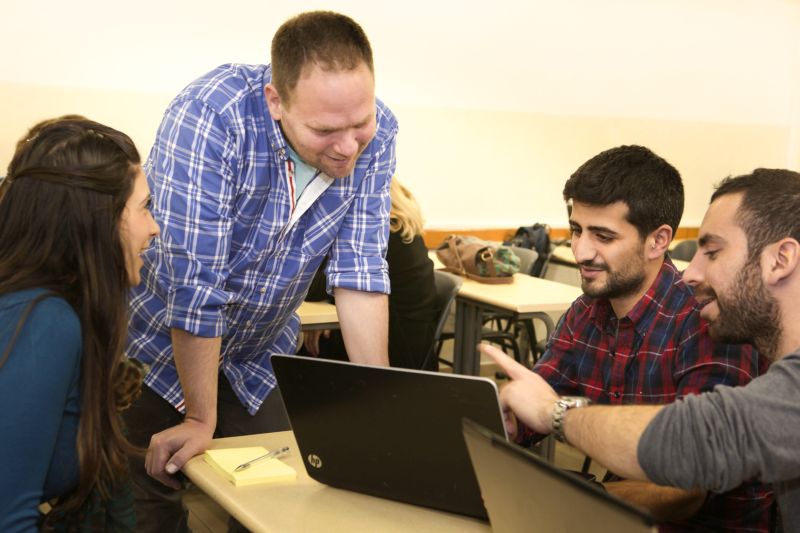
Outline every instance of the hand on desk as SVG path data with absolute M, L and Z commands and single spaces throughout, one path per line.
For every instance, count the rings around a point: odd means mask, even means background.
M 310 331 L 305 331 L 304 334 L 303 345 L 308 353 L 317 358 L 320 354 L 319 341 L 321 337 L 330 338 L 330 330 L 314 330 Z
M 549 434 L 552 430 L 552 421 L 554 404 L 559 397 L 544 379 L 524 366 L 518 363 L 499 349 L 488 344 L 483 343 L 478 346 L 481 353 L 491 358 L 509 378 L 510 382 L 502 387 L 500 393 L 500 402 L 503 410 L 507 432 L 513 438 L 517 430 L 517 418 L 538 434 Z
M 184 422 L 152 436 L 145 460 L 145 467 L 148 474 L 165 485 L 177 489 L 181 489 L 181 483 L 175 475 L 189 459 L 204 452 L 210 445 L 213 437 L 214 428 L 195 420 L 187 418 Z

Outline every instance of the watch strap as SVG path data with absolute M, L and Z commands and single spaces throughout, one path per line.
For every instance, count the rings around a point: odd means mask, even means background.
M 586 397 L 574 397 L 564 396 L 555 401 L 553 413 L 552 426 L 552 432 L 555 438 L 560 442 L 567 443 L 564 431 L 564 420 L 566 413 L 569 409 L 587 406 L 592 402 Z

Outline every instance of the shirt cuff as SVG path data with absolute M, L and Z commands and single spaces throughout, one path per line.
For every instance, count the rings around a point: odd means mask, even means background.
M 353 261 L 330 263 L 327 272 L 327 289 L 330 294 L 335 287 L 366 292 L 372 292 L 390 294 L 390 286 L 387 262 L 382 258 L 374 258 L 369 260 L 362 259 Z
M 228 331 L 226 308 L 231 299 L 230 293 L 221 290 L 208 287 L 185 286 L 174 289 L 169 292 L 167 300 L 167 311 L 165 323 L 168 327 L 180 329 L 197 336 L 210 338 L 224 336 Z

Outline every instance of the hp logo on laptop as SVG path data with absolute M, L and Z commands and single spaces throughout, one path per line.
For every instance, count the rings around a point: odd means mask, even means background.
M 314 467 L 318 469 L 322 468 L 322 461 L 320 457 L 315 454 L 309 454 L 307 458 L 309 464 Z

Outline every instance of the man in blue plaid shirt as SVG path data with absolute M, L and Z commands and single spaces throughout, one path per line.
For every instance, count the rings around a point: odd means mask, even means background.
M 150 365 L 141 397 L 125 416 L 133 443 L 148 448 L 146 460 L 132 463 L 139 530 L 178 531 L 187 529 L 180 501 L 180 483 L 174 475 L 189 458 L 205 451 L 213 437 L 289 429 L 269 359 L 271 353 L 294 353 L 300 323 L 296 312 L 319 265 L 327 255 L 327 289 L 335 295 L 342 332 L 352 361 L 386 366 L 388 269 L 384 257 L 388 239 L 389 183 L 395 168 L 396 118 L 375 96 L 372 52 L 365 33 L 352 19 L 332 12 L 307 12 L 283 24 L 272 41 L 272 65 L 223 65 L 193 82 L 176 97 L 167 109 L 146 167 L 154 199 L 154 215 L 162 229 L 161 238 L 144 255 L 143 283 L 132 295 L 128 356 Z

